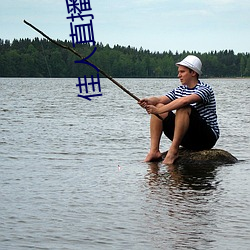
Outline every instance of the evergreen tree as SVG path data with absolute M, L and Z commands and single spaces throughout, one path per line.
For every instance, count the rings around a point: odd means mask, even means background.
M 177 73 L 176 62 L 182 60 L 187 54 L 194 54 L 201 58 L 203 65 L 203 77 L 250 77 L 250 53 L 245 53 L 235 54 L 233 50 L 213 51 L 201 54 L 195 51 L 190 52 L 186 51 L 174 53 L 171 51 L 161 53 L 157 52 L 152 53 L 148 50 L 144 50 L 141 46 L 139 50 L 130 46 L 127 47 L 116 45 L 112 48 L 107 44 L 105 46 L 101 43 L 97 43 L 97 51 L 89 60 L 114 77 L 176 77 Z M 45 39 L 40 39 L 36 38 L 32 40 L 27 38 L 19 40 L 15 39 L 11 42 L 7 40 L 0 39 L 0 77 L 79 77 L 96 75 L 96 71 L 85 64 L 75 63 L 79 58 L 68 51 L 62 49 Z M 75 48 L 79 53 L 85 57 L 89 56 L 95 48 L 87 44 L 83 45 L 78 44 Z M 72 47 L 72 42 L 66 41 L 57 41 L 67 46 Z

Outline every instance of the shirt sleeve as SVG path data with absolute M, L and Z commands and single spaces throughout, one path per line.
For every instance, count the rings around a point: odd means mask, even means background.
M 176 99 L 175 94 L 173 91 L 170 92 L 165 95 L 172 101 Z
M 166 96 L 172 101 L 176 99 L 177 99 L 176 94 L 176 89 L 173 89 L 173 90 L 167 93 Z
M 203 103 L 205 103 L 205 104 L 210 102 L 212 94 L 213 94 L 213 92 L 211 88 L 205 86 L 203 87 L 202 87 L 196 90 L 195 93 L 196 94 L 201 98 Z

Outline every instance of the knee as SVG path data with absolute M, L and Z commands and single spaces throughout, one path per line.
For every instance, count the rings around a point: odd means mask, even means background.
M 181 108 L 176 110 L 176 115 L 181 114 L 185 114 L 190 115 L 191 113 L 191 106 L 187 105 L 189 106 L 185 106 Z
M 165 105 L 161 103 L 159 103 L 155 105 L 157 106 L 155 107 L 159 108 Z
M 164 119 L 168 116 L 168 112 L 166 112 L 159 115 L 164 121 Z M 155 105 L 157 106 L 155 107 L 159 108 L 165 105 L 161 103 L 159 103 Z M 153 114 L 152 117 L 156 118 L 155 114 L 154 116 Z M 158 119 L 161 121 L 162 121 L 162 120 Z

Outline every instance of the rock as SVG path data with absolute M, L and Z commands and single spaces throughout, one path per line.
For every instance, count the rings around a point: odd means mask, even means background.
M 237 158 L 233 156 L 233 155 L 226 151 L 221 149 L 214 149 L 198 151 L 189 150 L 181 148 L 179 152 L 179 158 L 173 163 L 176 165 L 189 165 L 193 164 L 198 165 L 211 165 L 215 166 L 225 164 L 232 164 L 238 162 Z M 163 159 L 166 156 L 167 152 L 166 152 L 162 154 Z

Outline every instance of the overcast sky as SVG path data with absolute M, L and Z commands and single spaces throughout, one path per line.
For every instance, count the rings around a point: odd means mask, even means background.
M 93 25 L 95 40 L 111 46 L 118 44 L 124 46 L 129 46 L 162 52 L 171 50 L 173 52 L 186 50 L 191 51 L 207 52 L 218 50 L 232 49 L 236 52 L 250 52 L 250 0 L 182 0 L 184 1 L 169 0 L 90 0 L 92 10 L 87 13 L 94 15 Z M 66 19 L 68 15 L 66 5 L 66 0 L 15 0 L 9 1 L 1 0 L 0 13 L 0 38 L 12 40 L 12 39 L 41 37 L 39 34 L 23 23 L 23 19 L 27 20 L 53 38 L 63 40 L 72 40 L 69 36 L 70 32 L 70 20 Z

